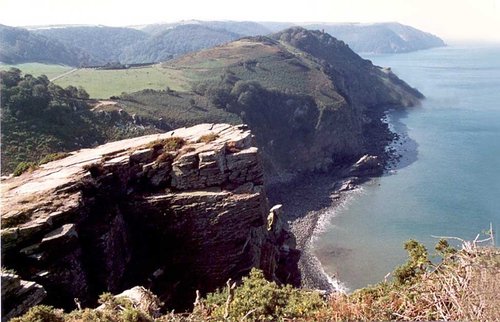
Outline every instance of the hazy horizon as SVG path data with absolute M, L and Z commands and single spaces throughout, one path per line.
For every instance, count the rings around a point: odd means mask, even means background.
M 398 22 L 436 35 L 449 42 L 464 41 L 479 41 L 500 42 L 500 18 L 500 0 L 463 0 L 459 1 L 447 0 L 436 1 L 432 0 L 357 0 L 345 1 L 309 0 L 306 7 L 303 2 L 297 0 L 279 1 L 254 0 L 250 5 L 227 0 L 202 1 L 188 0 L 173 4 L 156 0 L 144 0 L 139 3 L 127 1 L 105 0 L 70 1 L 54 0 L 41 0 L 34 2 L 27 0 L 0 0 L 0 23 L 11 26 L 78 25 L 132 26 L 161 23 L 168 23 L 191 20 L 214 21 L 218 20 L 268 22 L 313 23 L 363 23 Z

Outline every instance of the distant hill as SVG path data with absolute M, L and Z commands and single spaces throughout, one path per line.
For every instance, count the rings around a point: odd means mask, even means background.
M 30 62 L 39 62 L 57 64 L 63 64 L 73 66 L 78 66 L 82 64 L 93 64 L 97 62 L 90 54 L 82 50 L 70 47 L 63 43 L 55 39 L 34 33 L 22 28 L 18 28 L 0 25 L 0 62 L 11 64 Z
M 80 26 L 76 27 L 68 26 L 70 27 L 56 28 L 36 29 L 32 31 L 34 34 L 44 36 L 50 39 L 54 39 L 66 45 L 71 48 L 76 48 L 82 51 L 88 52 L 94 59 L 103 63 L 119 61 L 121 55 L 127 47 L 147 39 L 149 35 L 141 31 L 129 28 L 123 28 L 99 26 Z
M 139 28 L 138 29 L 153 35 L 182 25 L 197 25 L 219 30 L 223 30 L 243 36 L 267 35 L 273 32 L 273 30 L 268 28 L 260 23 L 248 21 L 211 21 L 191 20 L 173 23 L 145 25 Z M 278 30 L 286 29 L 284 27 Z
M 126 63 L 160 62 L 185 53 L 197 51 L 201 49 L 213 47 L 242 37 L 242 35 L 228 31 L 224 29 L 216 29 L 202 25 L 194 24 L 188 24 L 167 28 L 163 31 L 159 31 L 160 29 L 148 38 L 138 42 L 124 49 L 119 56 L 121 62 Z
M 365 52 L 376 53 L 400 53 L 445 46 L 444 41 L 436 36 L 422 31 L 415 28 L 398 23 L 385 23 L 363 24 L 352 23 L 354 24 L 318 24 L 306 25 L 305 28 L 323 30 L 336 38 L 344 41 L 356 52 L 361 53 Z
M 275 22 L 200 21 L 193 20 L 166 24 L 154 24 L 131 28 L 125 28 L 98 26 L 65 26 L 33 27 L 29 30 L 4 26 L 0 26 L 0 61 L 6 63 L 39 62 L 62 64 L 73 66 L 90 65 L 102 65 L 113 62 L 130 63 L 140 63 L 161 62 L 183 54 L 220 45 L 245 36 L 267 35 L 295 25 L 294 23 Z M 395 53 L 406 52 L 446 45 L 440 38 L 408 26 L 396 23 L 364 24 L 333 24 L 319 23 L 304 25 L 308 29 L 322 30 L 345 42 L 356 52 Z

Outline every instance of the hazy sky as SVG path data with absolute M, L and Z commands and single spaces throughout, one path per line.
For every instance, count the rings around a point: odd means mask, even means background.
M 462 39 L 491 40 L 500 41 L 500 0 L 300 0 L 247 0 L 243 1 L 233 0 L 141 0 L 137 1 L 117 0 L 0 0 L 0 24 L 15 26 L 56 24 L 99 24 L 111 26 L 121 26 L 195 19 L 206 20 L 239 20 L 305 22 L 374 22 L 397 21 L 438 35 L 447 40 Z

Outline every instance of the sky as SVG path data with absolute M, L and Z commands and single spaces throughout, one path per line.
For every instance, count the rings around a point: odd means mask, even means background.
M 361 22 L 365 23 L 397 21 L 437 35 L 446 40 L 471 40 L 500 42 L 500 0 L 300 0 L 249 0 L 245 1 L 233 0 L 143 0 L 136 1 L 119 0 L 0 0 L 0 24 L 15 26 L 66 24 L 97 24 L 111 26 L 124 26 L 168 22 L 195 19 L 204 20 L 269 21 L 292 22 Z

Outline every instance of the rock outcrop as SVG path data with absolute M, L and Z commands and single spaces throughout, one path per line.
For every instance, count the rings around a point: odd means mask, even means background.
M 2 269 L 1 276 L 2 318 L 2 321 L 7 321 L 16 316 L 23 314 L 31 307 L 38 304 L 43 301 L 47 294 L 44 288 L 35 282 L 22 280 L 19 276 L 13 273 L 5 272 Z
M 4 212 L 2 216 L 2 265 L 16 270 L 22 278 L 40 284 L 47 292 L 46 303 L 65 308 L 74 307 L 75 297 L 84 305 L 94 305 L 98 295 L 106 291 L 117 293 L 136 285 L 142 285 L 153 291 L 170 307 L 184 308 L 192 304 L 197 289 L 204 293 L 222 285 L 230 278 L 236 279 L 249 272 L 252 267 L 260 267 L 269 278 L 296 284 L 296 275 L 290 274 L 298 257 L 293 238 L 280 218 L 278 207 L 273 208 L 273 224 L 268 228 L 269 207 L 263 185 L 263 172 L 258 149 L 254 145 L 253 137 L 246 126 L 232 126 L 224 124 L 202 124 L 194 127 L 110 143 L 93 149 L 80 150 L 63 159 L 43 165 L 33 172 L 3 181 L 1 186 Z

